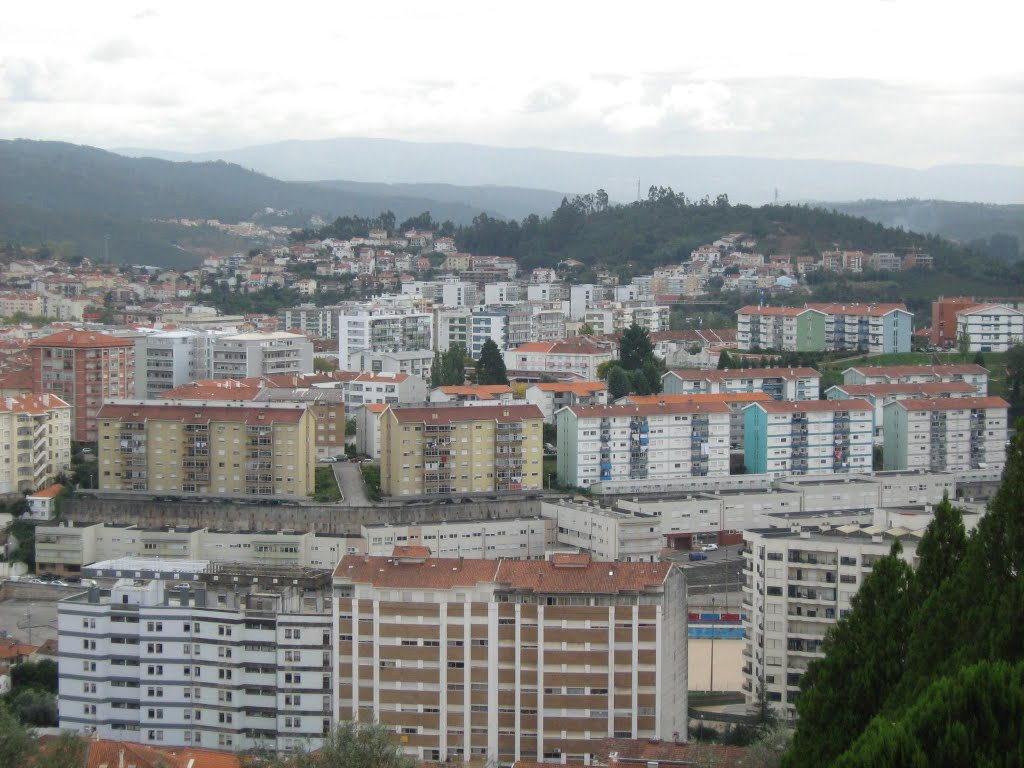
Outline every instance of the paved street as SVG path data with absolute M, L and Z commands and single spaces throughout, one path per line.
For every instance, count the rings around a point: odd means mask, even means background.
M 343 498 L 340 504 L 344 506 L 368 506 L 370 503 L 366 495 L 358 465 L 351 462 L 337 462 L 331 465 L 340 488 Z

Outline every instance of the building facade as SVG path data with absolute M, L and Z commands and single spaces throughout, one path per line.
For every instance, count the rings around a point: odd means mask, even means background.
M 71 443 L 74 438 L 70 404 L 55 395 L 44 394 L 0 398 L 0 494 L 14 494 L 45 488 L 59 475 L 69 470 L 71 463 Z
M 669 404 L 569 406 L 556 413 L 558 441 L 557 475 L 561 484 L 585 488 L 596 483 L 627 479 L 656 480 L 688 476 L 709 477 L 729 475 L 729 446 L 730 410 L 724 403 L 682 403 Z
M 352 353 L 359 352 L 372 353 L 432 350 L 432 315 L 412 312 L 398 313 L 392 311 L 360 310 L 340 313 L 338 320 L 339 358 L 344 366 L 349 360 Z
M 862 399 L 843 400 L 755 403 L 745 409 L 744 461 L 747 472 L 758 474 L 826 474 L 871 471 L 873 456 L 873 408 L 867 401 Z
M 398 548 L 392 557 L 344 558 L 334 573 L 338 633 L 338 719 L 385 723 L 398 734 L 405 752 L 419 760 L 434 762 L 484 760 L 507 766 L 517 760 L 548 761 L 589 759 L 597 750 L 598 738 L 687 739 L 686 597 L 682 572 L 669 563 L 594 563 L 588 555 L 555 555 L 548 562 L 502 561 L 433 558 L 425 547 Z
M 737 310 L 737 328 L 736 337 L 738 349 L 746 351 L 754 349 L 789 351 L 823 351 L 826 347 L 826 316 L 824 312 L 812 308 L 749 306 Z
M 281 374 L 307 374 L 313 372 L 313 344 L 304 336 L 289 332 L 249 333 L 217 337 L 211 343 L 210 378 L 227 378 L 238 379 Z
M 213 748 L 230 751 L 258 748 L 287 751 L 300 747 L 316 747 L 333 724 L 332 653 L 337 633 L 331 630 L 330 570 L 212 565 L 204 562 L 135 560 L 128 558 L 96 564 L 85 572 L 95 578 L 116 579 L 110 588 L 94 587 L 58 603 L 59 683 L 60 727 L 92 736 L 168 746 Z
M 686 369 L 669 371 L 662 376 L 663 390 L 666 394 L 695 394 L 699 393 L 732 394 L 743 392 L 763 392 L 778 400 L 815 400 L 819 399 L 820 373 L 812 368 L 752 368 L 729 370 L 696 370 Z
M 97 417 L 99 425 L 99 489 L 107 491 L 177 492 L 211 495 L 280 496 L 302 498 L 314 491 L 315 422 L 305 405 L 291 404 L 182 401 L 111 401 L 103 405 Z
M 212 356 L 211 341 L 218 336 L 229 335 L 222 332 L 189 330 L 185 329 L 144 335 L 135 340 L 135 396 L 141 399 L 152 399 L 160 397 L 169 390 L 189 383 L 210 378 Z
M 961 364 L 959 365 L 891 366 L 866 366 L 852 367 L 843 371 L 844 384 L 884 384 L 942 382 L 967 382 L 975 388 L 977 395 L 983 397 L 988 394 L 988 369 L 974 364 Z
M 1005 464 L 1008 420 L 1008 403 L 999 397 L 921 399 L 893 402 L 885 406 L 883 462 L 885 470 L 907 470 L 952 471 L 974 469 L 1000 468 Z
M 826 350 L 862 350 L 870 354 L 890 354 L 911 352 L 911 343 L 913 314 L 902 304 L 883 304 L 830 303 L 826 304 L 807 304 L 808 307 L 822 311 L 826 316 L 825 332 Z
M 966 339 L 970 352 L 1007 352 L 1012 346 L 1024 342 L 1024 312 L 1000 304 L 982 304 L 956 312 L 956 326 L 957 340 Z
M 32 363 L 33 393 L 55 395 L 71 405 L 74 425 L 73 440 L 92 443 L 98 439 L 96 416 L 103 402 L 108 399 L 131 397 L 135 389 L 135 345 L 133 339 L 116 337 L 97 332 L 63 331 L 28 343 L 28 349 Z
M 533 405 L 475 406 L 471 407 L 438 405 L 430 408 L 389 408 L 381 417 L 381 489 L 384 494 L 392 496 L 425 495 L 446 495 L 454 493 L 536 490 L 542 488 L 542 414 Z

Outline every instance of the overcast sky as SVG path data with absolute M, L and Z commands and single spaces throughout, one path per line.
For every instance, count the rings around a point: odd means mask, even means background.
M 1019 0 L 936 1 L 816 0 L 812 2 L 703 0 L 599 3 L 550 0 L 543 2 L 274 2 L 12 2 L 0 22 L 0 138 L 56 139 L 110 148 L 131 146 L 192 151 L 225 149 L 282 140 L 359 136 L 561 149 L 619 154 L 719 154 L 864 160 L 920 167 L 953 162 L 1024 163 L 1024 54 L 1020 45 L 1024 6 Z

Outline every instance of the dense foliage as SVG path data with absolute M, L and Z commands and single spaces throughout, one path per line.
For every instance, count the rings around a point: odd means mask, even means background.
M 792 768 L 833 765 L 842 766 L 1020 765 L 1024 760 L 1024 735 L 1020 727 L 1024 702 L 1024 622 L 1024 422 L 1020 424 L 1009 449 L 1002 484 L 976 529 L 966 537 L 960 514 L 947 499 L 940 506 L 917 551 L 920 566 L 913 575 L 894 554 L 879 561 L 861 587 L 850 615 L 840 620 L 825 638 L 825 658 L 812 664 L 800 682 L 799 723 L 785 766 Z
M 464 346 L 459 343 L 453 343 L 446 352 L 435 351 L 434 359 L 432 363 L 430 375 L 430 386 L 434 388 L 442 386 L 461 386 L 466 382 L 465 365 L 466 351 Z
M 476 383 L 480 385 L 508 385 L 509 381 L 503 356 L 496 343 L 489 338 L 482 344 L 480 357 L 476 364 Z

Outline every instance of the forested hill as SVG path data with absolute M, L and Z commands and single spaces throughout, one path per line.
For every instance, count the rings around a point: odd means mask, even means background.
M 762 206 L 730 205 L 725 195 L 693 202 L 667 188 L 652 188 L 646 200 L 626 205 L 610 205 L 602 192 L 566 200 L 548 217 L 529 216 L 520 222 L 502 221 L 482 214 L 456 234 L 459 248 L 468 252 L 516 257 L 522 269 L 555 265 L 566 259 L 576 259 L 592 269 L 609 269 L 625 276 L 649 272 L 656 266 L 687 261 L 692 250 L 731 232 L 747 233 L 758 239 L 758 251 L 767 254 L 816 254 L 832 248 L 903 253 L 916 249 L 934 256 L 937 270 L 924 278 L 906 273 L 884 276 L 862 275 L 861 280 L 875 280 L 863 300 L 885 300 L 886 295 L 870 296 L 871 291 L 899 296 L 905 287 L 937 293 L 969 290 L 984 295 L 1016 295 L 1024 288 L 1024 270 L 1018 265 L 1009 265 L 938 237 L 889 228 L 859 217 L 807 206 Z

